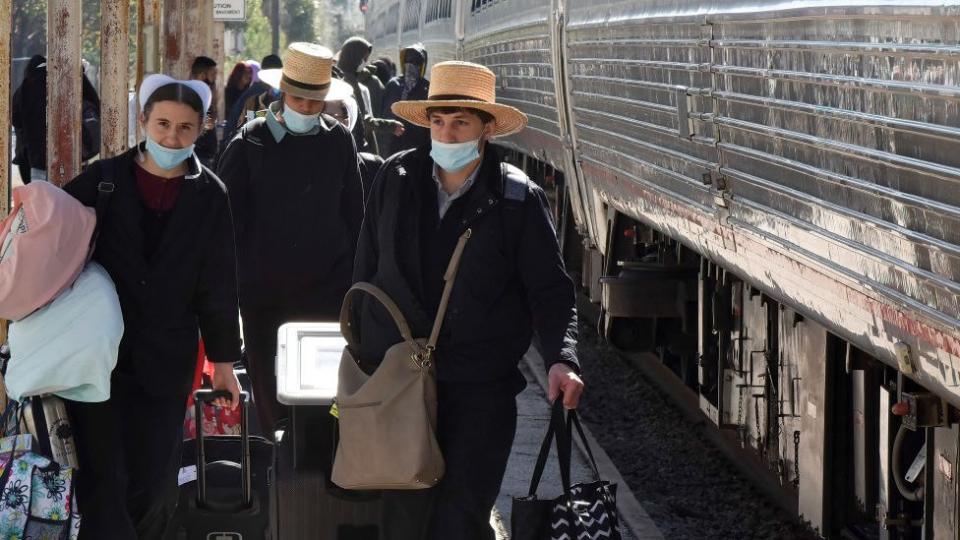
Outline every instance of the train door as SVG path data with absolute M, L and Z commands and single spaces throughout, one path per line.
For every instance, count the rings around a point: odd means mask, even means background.
M 567 45 L 566 40 L 567 0 L 552 0 L 551 9 L 552 16 L 550 20 L 551 58 L 553 66 L 553 75 L 559 131 L 564 149 L 564 167 L 571 214 L 576 223 L 584 224 L 586 237 L 597 239 L 594 220 L 588 217 L 586 202 L 587 198 L 578 161 L 576 139 L 574 124 L 571 120 L 572 110 L 570 102 L 568 71 L 566 60 Z

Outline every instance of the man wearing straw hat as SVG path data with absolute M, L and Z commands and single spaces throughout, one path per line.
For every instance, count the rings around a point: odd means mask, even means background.
M 276 399 L 275 351 L 278 326 L 293 320 L 337 320 L 341 301 L 350 284 L 357 238 L 363 217 L 363 192 L 353 138 L 339 122 L 325 113 L 325 100 L 344 99 L 353 93 L 349 85 L 332 78 L 333 54 L 328 48 L 308 43 L 291 43 L 281 69 L 260 70 L 259 79 L 282 92 L 279 100 L 271 104 L 263 117 L 248 122 L 230 142 L 221 159 L 219 173 L 228 187 L 233 212 L 237 243 L 240 302 L 249 371 L 261 426 L 270 435 L 285 412 Z
M 472 232 L 462 256 L 435 354 L 438 380 L 438 438 L 446 464 L 446 474 L 433 489 L 384 492 L 383 538 L 494 539 L 488 520 L 503 478 L 516 427 L 516 394 L 526 385 L 517 365 L 528 349 L 535 333 L 548 373 L 550 399 L 561 395 L 566 407 L 575 408 L 583 388 L 575 350 L 577 327 L 573 284 L 566 273 L 544 192 L 519 170 L 502 162 L 489 139 L 519 132 L 527 125 L 524 113 L 495 101 L 495 74 L 481 65 L 463 62 L 442 62 L 433 66 L 428 100 L 396 102 L 391 109 L 399 118 L 430 129 L 431 144 L 397 154 L 385 162 L 372 188 L 358 248 L 353 280 L 374 282 L 396 301 L 417 337 L 429 335 L 444 285 L 443 275 L 459 236 L 469 228 Z M 376 303 L 368 302 L 359 309 L 360 361 L 366 370 L 373 370 L 388 348 L 401 340 L 390 319 Z

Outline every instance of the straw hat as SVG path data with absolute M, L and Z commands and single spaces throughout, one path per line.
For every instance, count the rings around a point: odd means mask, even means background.
M 314 100 L 324 100 L 331 87 L 333 59 L 333 53 L 325 47 L 310 43 L 296 42 L 289 45 L 283 61 L 283 69 L 264 69 L 259 72 L 259 79 L 269 85 L 291 95 Z
M 493 137 L 510 135 L 520 131 L 527 125 L 527 118 L 525 114 L 513 107 L 495 103 L 496 80 L 494 73 L 484 66 L 468 62 L 454 61 L 446 61 L 434 65 L 431 70 L 430 87 L 427 101 L 399 101 L 391 107 L 394 114 L 416 125 L 430 127 L 427 109 L 437 107 L 461 107 L 482 110 L 492 115 L 496 121 L 496 130 Z

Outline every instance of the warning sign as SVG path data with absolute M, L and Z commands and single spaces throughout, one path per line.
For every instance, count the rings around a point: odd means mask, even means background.
M 243 21 L 246 19 L 245 12 L 245 0 L 213 0 L 213 17 L 215 21 Z

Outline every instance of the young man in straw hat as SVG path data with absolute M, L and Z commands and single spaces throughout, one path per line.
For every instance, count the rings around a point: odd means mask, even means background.
M 307 43 L 290 44 L 281 69 L 261 70 L 258 78 L 281 92 L 280 100 L 271 104 L 263 117 L 248 122 L 229 144 L 220 161 L 219 174 L 229 188 L 237 239 L 240 302 L 248 366 L 262 429 L 271 435 L 285 411 L 276 398 L 275 352 L 278 326 L 293 320 L 337 320 L 341 301 L 351 281 L 356 243 L 363 216 L 363 193 L 352 135 L 335 119 L 324 113 L 326 99 L 347 98 L 353 93 L 349 85 L 332 78 L 333 54 L 323 46 Z
M 495 75 L 484 66 L 462 62 L 441 62 L 432 68 L 430 95 L 426 101 L 402 101 L 392 105 L 395 114 L 411 123 L 430 128 L 431 144 L 397 154 L 384 163 L 371 191 L 358 249 L 353 280 L 374 282 L 396 301 L 417 337 L 429 335 L 444 285 L 443 275 L 460 233 L 469 228 L 472 233 L 464 251 L 435 354 L 438 380 L 438 438 L 448 469 L 437 487 L 422 491 L 384 492 L 383 538 L 494 539 L 488 520 L 502 481 L 516 428 L 516 395 L 526 384 L 517 367 L 536 332 L 540 351 L 547 364 L 550 399 L 561 395 L 566 407 L 576 408 L 582 389 L 575 349 L 577 328 L 573 284 L 566 274 L 544 192 L 516 168 L 503 164 L 488 140 L 515 133 L 526 127 L 526 116 L 515 108 L 495 103 Z M 401 340 L 390 318 L 372 301 L 359 309 L 360 361 L 371 372 L 388 348 Z

